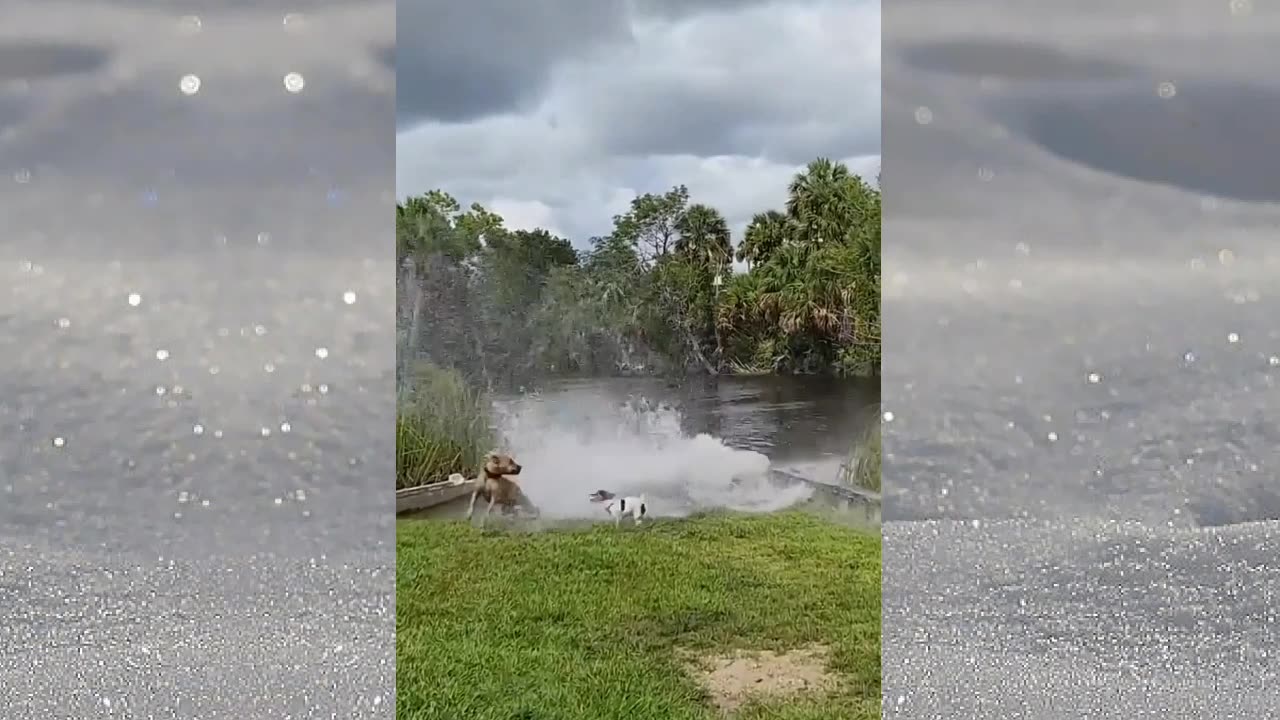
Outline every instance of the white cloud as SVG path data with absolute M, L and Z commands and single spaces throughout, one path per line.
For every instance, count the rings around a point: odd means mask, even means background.
M 523 200 L 500 197 L 494 197 L 487 204 L 488 209 L 503 217 L 509 230 L 542 228 L 556 235 L 563 236 L 564 232 L 556 225 L 555 212 L 550 206 L 538 200 Z

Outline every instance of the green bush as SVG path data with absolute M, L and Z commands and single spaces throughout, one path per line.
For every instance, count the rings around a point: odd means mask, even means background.
M 478 467 L 482 456 L 493 444 L 493 432 L 489 422 L 489 406 L 486 398 L 468 386 L 457 372 L 426 363 L 415 366 L 406 390 L 398 398 L 396 435 L 397 445 L 396 470 L 396 488 L 400 489 L 446 479 L 451 473 L 458 472 L 468 476 Z

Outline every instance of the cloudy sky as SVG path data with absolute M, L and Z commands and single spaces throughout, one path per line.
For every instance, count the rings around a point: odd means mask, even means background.
M 786 183 L 799 168 L 818 155 L 844 160 L 856 171 L 874 179 L 880 161 L 880 1 L 876 0 L 545 0 L 518 3 L 507 0 L 401 0 L 398 5 L 397 78 L 397 193 L 402 197 L 443 187 L 465 203 L 479 201 L 504 216 L 511 227 L 545 227 L 585 247 L 590 236 L 608 233 L 613 215 L 624 210 L 637 193 L 663 191 L 680 182 L 688 185 L 695 201 L 708 202 L 725 213 L 738 239 L 752 213 L 784 204 Z

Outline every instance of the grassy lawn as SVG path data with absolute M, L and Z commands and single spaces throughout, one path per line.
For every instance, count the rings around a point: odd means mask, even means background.
M 490 529 L 483 533 L 459 522 L 400 521 L 397 530 L 397 717 L 406 720 L 707 720 L 721 716 L 680 657 L 687 653 L 714 653 L 736 648 L 784 651 L 817 642 L 830 648 L 830 671 L 837 677 L 837 688 L 824 695 L 751 702 L 733 716 L 739 720 L 848 720 L 880 718 L 880 538 L 799 512 L 768 516 L 714 515 L 685 520 L 659 520 L 642 528 L 595 526 L 526 533 Z

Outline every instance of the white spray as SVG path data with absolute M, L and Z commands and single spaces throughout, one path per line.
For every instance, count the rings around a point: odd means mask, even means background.
M 589 494 L 601 489 L 622 495 L 645 496 L 650 516 L 678 517 L 705 510 L 776 511 L 803 501 L 813 493 L 804 485 L 780 485 L 770 480 L 770 459 L 761 453 L 729 447 L 709 434 L 684 435 L 678 410 L 640 400 L 619 404 L 590 401 L 577 402 L 560 394 L 551 399 L 529 396 L 495 405 L 505 448 L 524 466 L 519 483 L 545 517 L 603 519 L 600 506 L 589 501 Z

